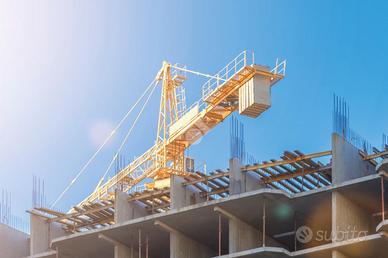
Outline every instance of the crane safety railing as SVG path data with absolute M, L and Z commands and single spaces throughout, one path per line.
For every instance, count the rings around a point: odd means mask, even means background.
M 239 54 L 231 61 L 224 67 L 218 72 L 213 76 L 217 78 L 211 78 L 202 85 L 202 100 L 204 100 L 210 95 L 227 80 L 234 77 L 238 72 L 246 66 L 254 63 L 254 52 L 249 52 L 245 50 Z
M 232 78 L 236 76 L 244 67 L 253 65 L 255 60 L 254 52 L 245 50 L 240 53 L 217 73 L 208 80 L 202 85 L 202 97 L 198 100 L 191 104 L 189 108 L 185 108 L 184 111 L 180 113 L 179 118 L 180 118 L 194 108 L 198 108 L 199 113 L 200 112 L 207 108 L 208 104 L 205 100 L 227 81 Z M 275 65 L 270 71 L 270 73 L 274 74 L 273 83 L 279 80 L 279 77 L 285 76 L 286 70 L 286 60 L 280 60 L 277 57 Z M 196 119 L 195 115 L 188 123 Z M 169 128 L 175 121 L 171 121 Z
M 270 71 L 272 74 L 285 76 L 286 70 L 286 60 L 279 61 L 278 57 L 276 60 L 276 64 L 274 68 Z
M 200 112 L 201 111 L 206 108 L 208 104 L 204 101 L 209 95 L 226 81 L 231 78 L 235 76 L 240 70 L 246 66 L 254 63 L 254 55 L 253 51 L 251 52 L 245 50 L 239 54 L 231 61 L 224 67 L 213 76 L 216 78 L 211 78 L 205 82 L 202 86 L 202 97 L 198 100 L 191 104 L 190 107 L 184 110 L 179 117 L 181 117 L 197 106 L 198 106 Z

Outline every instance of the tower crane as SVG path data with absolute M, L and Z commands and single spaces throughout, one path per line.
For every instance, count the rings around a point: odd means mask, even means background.
M 254 54 L 243 51 L 215 75 L 211 75 L 191 70 L 181 66 L 164 62 L 155 79 L 156 83 L 161 85 L 161 93 L 156 138 L 154 145 L 107 181 L 98 185 L 93 193 L 81 202 L 78 206 L 104 199 L 114 199 L 114 191 L 118 188 L 125 192 L 148 179 L 153 182 L 145 184 L 148 189 L 155 189 L 168 186 L 171 175 L 178 175 L 184 177 L 191 176 L 186 164 L 185 150 L 238 109 L 240 114 L 255 118 L 270 107 L 270 88 L 285 76 L 286 61 L 276 61 L 275 67 L 271 69 L 267 67 L 254 64 Z M 184 89 L 184 84 L 187 72 L 208 78 L 202 87 L 202 98 L 186 109 Z

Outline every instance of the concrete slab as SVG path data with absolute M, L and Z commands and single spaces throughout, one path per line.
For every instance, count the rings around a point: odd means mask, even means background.
M 381 222 L 381 224 L 380 222 L 376 228 L 376 232 L 384 232 L 388 233 L 388 220 L 385 220 Z
M 150 257 L 154 252 L 160 254 L 162 249 L 164 254 L 168 254 L 168 234 L 155 227 L 152 223 L 157 219 L 162 221 L 167 224 L 172 225 L 178 230 L 193 239 L 207 246 L 213 250 L 218 250 L 218 216 L 214 209 L 215 206 L 219 206 L 237 215 L 242 220 L 252 225 L 260 225 L 261 219 L 262 208 L 260 204 L 264 201 L 268 202 L 267 207 L 268 224 L 267 229 L 271 234 L 283 233 L 284 227 L 288 230 L 294 229 L 294 224 L 293 219 L 289 219 L 290 214 L 279 212 L 279 210 L 286 208 L 287 211 L 293 209 L 293 206 L 303 208 L 303 212 L 308 212 L 321 204 L 324 198 L 329 200 L 330 196 L 330 192 L 323 192 L 318 196 L 307 196 L 290 201 L 292 198 L 281 191 L 268 189 L 264 189 L 255 192 L 255 194 L 249 194 L 245 193 L 226 199 L 213 201 L 206 204 L 199 204 L 189 208 L 187 207 L 162 214 L 153 215 L 123 223 L 100 230 L 96 230 L 67 237 L 57 239 L 53 241 L 53 246 L 57 246 L 61 249 L 73 249 L 75 250 L 89 248 L 94 249 L 95 244 L 98 232 L 102 232 L 107 235 L 122 242 L 136 245 L 137 241 L 137 229 L 141 227 L 144 233 L 149 233 L 150 237 Z M 223 240 L 222 245 L 227 246 L 228 234 L 228 224 L 225 218 L 222 223 L 223 233 L 222 238 Z M 90 250 L 90 254 L 95 251 L 96 255 L 100 253 L 98 245 L 97 250 Z M 82 247 L 76 248 L 72 245 L 78 245 L 82 243 Z M 327 209 L 328 215 L 331 209 Z M 286 206 L 282 205 L 286 202 Z M 129 241 L 132 237 L 133 241 Z
M 26 257 L 27 258 L 56 258 L 57 256 L 56 257 L 57 252 L 53 250 L 51 251 L 49 251 L 34 255 Z
M 114 247 L 110 244 L 105 241 L 98 238 L 98 233 L 93 234 L 89 234 L 85 235 L 79 238 L 70 238 L 65 241 L 60 245 L 53 244 L 53 248 L 58 248 L 58 252 L 62 255 L 59 257 L 74 257 L 81 258 L 85 257 L 106 258 L 114 258 Z
M 57 239 L 53 241 L 52 245 L 59 248 L 59 252 L 61 253 L 65 252 L 70 257 L 79 257 L 107 258 L 114 257 L 114 246 L 104 240 L 98 238 L 99 233 L 101 233 L 124 244 L 129 247 L 138 248 L 138 243 L 139 229 L 141 229 L 141 234 L 143 246 L 144 247 L 145 238 L 148 234 L 149 242 L 149 257 L 169 257 L 169 234 L 163 230 L 155 226 L 153 220 L 143 220 L 143 218 L 132 220 L 138 223 L 125 223 L 127 226 L 118 227 L 111 229 L 98 230 L 98 229 L 84 233 L 76 234 L 79 236 L 75 237 L 71 236 Z
M 292 253 L 292 257 L 301 258 L 308 258 L 313 256 L 316 257 L 331 257 L 330 254 L 334 249 L 338 251 L 346 256 L 354 258 L 384 258 L 388 252 L 388 246 L 386 240 L 381 234 L 374 234 L 364 237 L 362 237 L 341 242 L 332 243 L 316 247 L 294 252 Z M 328 254 L 326 256 L 318 256 L 318 255 Z
M 379 193 L 374 189 L 380 178 L 373 175 L 359 179 L 307 193 L 291 195 L 280 190 L 264 189 L 234 195 L 227 198 L 197 204 L 182 208 L 171 210 L 165 213 L 151 215 L 99 229 L 58 238 L 52 241 L 53 248 L 58 247 L 60 252 L 74 253 L 73 250 L 78 250 L 92 257 L 113 257 L 113 248 L 106 245 L 98 239 L 98 233 L 102 233 L 119 241 L 127 244 L 136 246 L 138 241 L 137 234 L 139 227 L 144 231 L 142 235 L 149 234 L 150 252 L 150 257 L 169 257 L 169 234 L 154 225 L 155 220 L 159 220 L 173 227 L 193 239 L 207 246 L 213 250 L 218 250 L 218 214 L 214 211 L 214 207 L 218 206 L 234 214 L 244 221 L 260 229 L 262 222 L 262 204 L 264 200 L 267 204 L 267 234 L 272 235 L 293 231 L 295 227 L 293 217 L 296 210 L 302 215 L 307 214 L 318 217 L 322 227 L 322 217 L 328 216 L 329 220 L 327 224 L 331 227 L 331 203 L 331 193 L 334 189 L 345 193 L 357 191 L 362 195 L 368 195 L 378 200 Z M 226 218 L 222 222 L 222 247 L 227 246 L 228 234 L 228 224 Z M 367 200 L 361 200 L 363 205 L 368 205 Z M 79 253 L 76 257 L 82 257 Z
M 316 247 L 293 252 L 291 252 L 282 248 L 266 247 L 262 247 L 232 254 L 220 256 L 216 257 L 223 258 L 257 258 L 261 257 L 265 258 L 269 257 L 284 258 L 290 257 L 301 258 L 326 258 L 331 257 L 332 251 L 336 250 L 349 257 L 356 258 L 384 258 L 388 252 L 387 240 L 380 234 L 376 234 L 368 236 L 341 242 L 327 244 Z
M 286 258 L 291 257 L 291 252 L 290 252 L 283 248 L 273 247 L 261 247 L 253 249 L 252 249 L 239 252 L 231 254 L 219 256 L 215 256 L 221 258 L 235 258 L 239 257 L 244 258 L 271 258 L 269 257 L 278 258 Z

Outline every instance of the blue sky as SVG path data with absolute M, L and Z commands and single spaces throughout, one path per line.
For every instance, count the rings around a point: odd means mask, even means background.
M 371 4 L 361 1 L 136 1 L 8 1 L 0 2 L 0 187 L 8 190 L 13 195 L 13 212 L 21 217 L 31 204 L 32 173 L 46 180 L 47 201 L 52 202 L 71 180 L 97 147 L 102 138 L 120 119 L 141 94 L 161 66 L 163 60 L 185 64 L 192 69 L 213 74 L 243 49 L 254 50 L 257 63 L 273 65 L 277 57 L 288 58 L 287 77 L 272 89 L 272 108 L 257 119 L 239 118 L 245 123 L 247 151 L 260 160 L 278 157 L 285 150 L 300 150 L 306 153 L 330 149 L 332 99 L 333 93 L 346 98 L 351 110 L 351 127 L 375 145 L 380 146 L 382 132 L 388 133 L 387 98 L 388 6 L 384 1 L 375 1 Z M 206 160 L 209 169 L 226 168 L 229 155 L 228 122 L 214 130 L 190 150 L 190 154 L 202 161 Z M 93 190 L 119 143 L 118 136 L 61 201 L 58 206 L 64 210 L 80 201 Z M 130 158 L 140 154 L 153 144 L 155 137 L 159 97 L 155 95 L 125 148 L 125 157 Z M 200 84 L 194 79 L 187 82 L 187 94 L 192 97 L 200 91 Z

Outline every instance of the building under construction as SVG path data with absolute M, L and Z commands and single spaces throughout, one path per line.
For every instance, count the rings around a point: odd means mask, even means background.
M 142 96 L 145 105 L 157 87 L 161 87 L 160 107 L 155 144 L 131 162 L 121 167 L 114 176 L 106 180 L 107 175 L 122 151 L 122 144 L 93 192 L 77 205 L 67 212 L 58 211 L 37 198 L 32 209 L 28 210 L 30 217 L 29 235 L 0 223 L 0 257 L 9 258 L 31 257 L 64 258 L 188 258 L 227 257 L 365 258 L 388 258 L 388 220 L 385 206 L 386 178 L 388 174 L 388 140 L 384 136 L 382 148 L 374 148 L 349 128 L 349 112 L 345 102 L 338 98 L 334 99 L 333 123 L 334 127 L 331 139 L 331 149 L 319 150 L 314 153 L 305 153 L 299 150 L 285 151 L 278 157 L 260 163 L 246 157 L 243 140 L 243 128 L 236 118 L 231 119 L 231 156 L 228 167 L 210 172 L 196 169 L 195 160 L 186 154 L 189 147 L 233 113 L 255 118 L 271 107 L 271 86 L 280 85 L 286 71 L 286 61 L 277 60 L 273 68 L 255 64 L 253 53 L 244 51 L 217 73 L 212 75 L 165 62 Z M 188 75 L 205 77 L 200 100 L 187 106 L 184 85 Z

